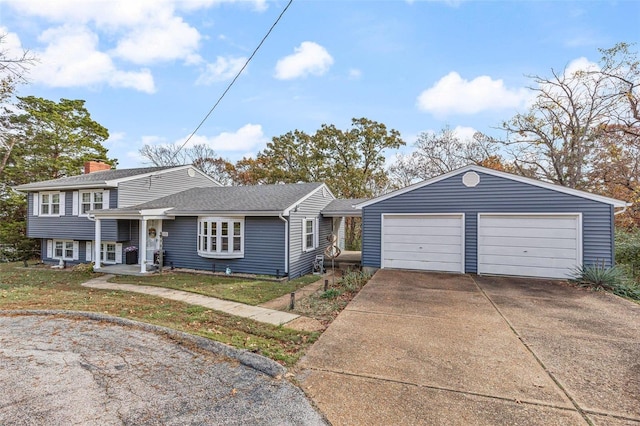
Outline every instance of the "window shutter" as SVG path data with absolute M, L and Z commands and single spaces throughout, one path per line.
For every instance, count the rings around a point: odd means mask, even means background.
M 110 191 L 108 190 L 104 190 L 103 193 L 103 209 L 109 209 L 110 197 Z
M 306 251 L 307 247 L 306 246 L 306 220 L 304 217 L 301 222 L 301 227 L 302 233 L 301 231 L 302 237 L 302 250 L 305 251 Z
M 73 241 L 73 260 L 79 260 L 79 241 Z
M 73 196 L 72 203 L 73 201 L 72 210 L 72 215 L 74 216 L 78 216 L 79 214 L 79 192 L 77 191 L 72 192 Z
M 40 193 L 36 192 L 32 194 L 33 196 L 33 215 L 35 216 L 39 216 L 40 206 L 40 202 L 39 204 L 40 198 Z
M 87 262 L 92 261 L 92 243 L 91 241 L 87 241 L 86 243 L 85 252 L 85 259 Z
M 60 192 L 60 208 L 59 206 L 60 212 L 60 216 L 64 216 L 66 213 L 65 209 L 66 205 L 66 192 Z
M 121 264 L 122 262 L 122 253 L 123 247 L 122 243 L 116 243 L 115 251 L 116 263 Z
M 314 221 L 314 248 L 318 248 L 319 246 L 319 223 L 318 218 L 315 218 Z
M 53 241 L 51 240 L 47 240 L 47 258 L 52 258 L 53 256 Z

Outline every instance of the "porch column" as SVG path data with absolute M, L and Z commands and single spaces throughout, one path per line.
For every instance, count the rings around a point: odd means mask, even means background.
M 94 267 L 96 270 L 101 268 L 101 220 L 97 218 L 95 220 L 95 236 L 94 259 L 95 264 Z
M 140 272 L 145 274 L 146 270 L 146 250 L 147 240 L 146 242 L 147 234 L 147 219 L 143 218 L 142 217 L 140 225 L 140 233 L 139 244 L 140 246 L 138 252 L 139 252 L 140 268 L 141 266 Z

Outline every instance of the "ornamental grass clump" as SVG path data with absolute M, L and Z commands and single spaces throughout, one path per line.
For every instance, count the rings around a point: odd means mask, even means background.
M 601 290 L 608 291 L 620 296 L 638 300 L 640 300 L 640 287 L 629 278 L 625 270 L 617 266 L 608 267 L 602 263 L 593 263 L 595 264 L 582 265 L 574 270 L 574 278 L 570 280 L 581 287 L 586 287 L 595 290 Z

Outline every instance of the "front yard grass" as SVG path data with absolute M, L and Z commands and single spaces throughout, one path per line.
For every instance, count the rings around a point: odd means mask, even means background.
M 293 365 L 302 355 L 307 347 L 317 339 L 319 333 L 303 332 L 256 322 L 184 303 L 141 294 L 107 290 L 101 290 L 82 287 L 80 284 L 96 276 L 95 274 L 36 267 L 23 268 L 21 263 L 0 263 L 0 310 L 67 310 L 97 312 L 163 326 L 197 335 L 228 344 L 238 348 L 251 350 L 268 357 L 288 366 Z
M 301 288 L 322 278 L 316 275 L 308 275 L 293 280 L 280 282 L 241 278 L 224 277 L 212 275 L 178 272 L 167 272 L 144 277 L 130 276 L 116 276 L 109 281 L 113 282 L 154 286 L 186 291 L 251 305 L 258 305 Z

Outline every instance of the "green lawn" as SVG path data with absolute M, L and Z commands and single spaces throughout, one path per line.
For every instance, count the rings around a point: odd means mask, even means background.
M 1 263 L 0 268 L 0 310 L 67 310 L 97 312 L 163 326 L 205 337 L 231 345 L 238 348 L 249 349 L 287 365 L 293 365 L 309 345 L 317 339 L 319 333 L 302 332 L 258 322 L 210 310 L 205 308 L 143 294 L 86 288 L 79 285 L 97 274 L 56 270 L 40 267 L 21 268 L 22 263 Z M 235 284 L 228 281 L 224 282 L 226 286 L 237 286 L 246 281 L 238 280 Z M 195 278 L 190 275 L 180 278 L 186 282 L 188 277 Z M 169 278 L 178 274 L 167 275 L 163 279 Z M 270 282 L 272 286 L 280 284 Z
M 167 272 L 144 277 L 128 276 L 117 276 L 111 279 L 112 282 L 155 286 L 176 289 L 252 305 L 257 305 L 290 293 L 320 279 L 318 275 L 308 275 L 289 281 L 278 282 L 253 279 L 233 278 L 202 274 Z

